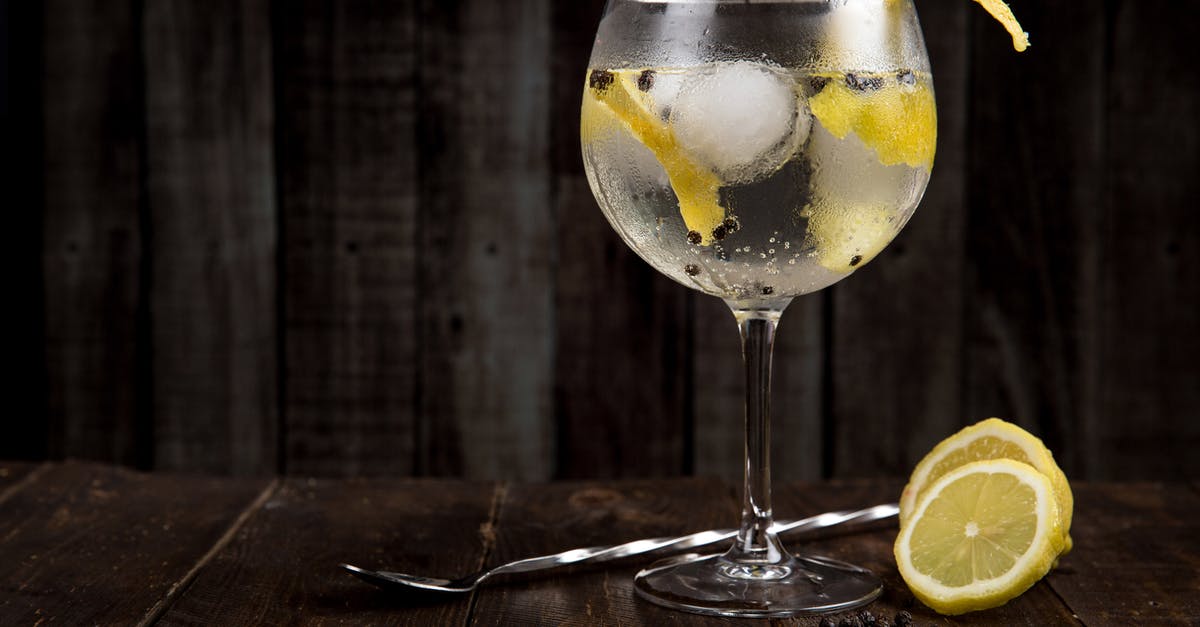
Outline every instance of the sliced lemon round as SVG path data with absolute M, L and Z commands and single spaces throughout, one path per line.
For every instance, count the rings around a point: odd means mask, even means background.
M 963 429 L 942 441 L 918 463 L 902 493 L 900 500 L 900 520 L 903 527 L 911 518 L 922 495 L 941 477 L 951 471 L 970 462 L 997 459 L 1010 459 L 1028 464 L 1047 477 L 1051 483 L 1059 512 L 1064 554 L 1074 545 L 1069 535 L 1073 509 L 1073 495 L 1066 477 L 1040 439 L 1016 425 L 997 418 L 990 418 Z
M 919 600 L 941 614 L 958 614 L 996 607 L 1023 593 L 1049 572 L 1061 550 L 1063 535 L 1051 480 L 1030 465 L 1006 458 L 968 463 L 938 478 L 921 497 L 907 524 L 902 527 L 893 549 L 901 577 Z

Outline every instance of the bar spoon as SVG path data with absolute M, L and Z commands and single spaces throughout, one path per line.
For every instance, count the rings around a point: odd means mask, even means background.
M 341 567 L 362 580 L 382 588 L 411 588 L 441 592 L 460 593 L 472 591 L 483 581 L 495 575 L 539 571 L 575 564 L 604 562 L 656 551 L 689 549 L 727 540 L 737 536 L 737 528 L 703 531 L 676 537 L 665 537 L 637 540 L 617 545 L 580 548 L 553 554 L 523 559 L 454 579 L 437 578 L 386 571 L 374 571 L 343 563 Z M 772 529 L 779 534 L 795 531 L 812 531 L 845 524 L 859 525 L 897 516 L 899 510 L 897 504 L 889 503 L 857 510 L 845 510 L 825 513 L 797 520 L 775 522 Z

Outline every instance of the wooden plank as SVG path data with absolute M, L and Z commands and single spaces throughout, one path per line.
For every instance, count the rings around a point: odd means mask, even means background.
M 1104 3 L 1013 2 L 1035 45 L 1027 53 L 1015 54 L 1008 37 L 989 15 L 971 6 L 972 50 L 969 133 L 969 193 L 965 378 L 967 396 L 962 417 L 967 423 L 995 415 L 1012 420 L 1041 436 L 1070 476 L 1084 476 L 1098 469 L 1085 451 L 1096 428 L 1096 370 L 1101 360 L 1095 341 L 1098 309 L 1098 251 L 1103 225 L 1096 212 L 1103 204 L 1104 54 Z
M 0 461 L 0 503 L 2 503 L 22 488 L 24 483 L 28 483 L 32 477 L 45 471 L 48 465 L 29 462 L 13 461 Z
M 139 394 L 146 393 L 145 372 L 139 370 L 138 352 L 146 346 L 140 331 L 145 323 L 143 249 L 140 214 L 143 167 L 140 34 L 135 1 L 79 3 L 59 0 L 44 3 L 44 190 L 45 212 L 43 239 L 47 389 L 51 455 L 77 457 L 135 463 L 148 461 L 137 448 L 147 440 L 138 419 Z
M 553 473 L 553 281 L 555 246 L 549 155 L 551 67 L 551 0 L 502 4 L 489 0 L 450 2 L 427 0 L 421 7 L 420 121 L 421 189 L 419 224 L 421 360 L 420 400 L 421 472 L 456 476 L 545 480 Z
M 4 503 L 5 516 L 0 519 L 0 562 L 6 566 L 0 577 L 0 623 L 30 625 L 45 621 L 60 624 L 135 624 L 147 617 L 159 601 L 183 583 L 191 569 L 228 530 L 241 513 L 255 502 L 269 482 L 261 479 L 221 479 L 141 473 L 89 464 L 69 463 L 52 469 Z
M 0 257 L 6 294 L 6 322 L 3 340 L 9 390 L 5 406 L 13 417 L 0 424 L 0 459 L 44 459 L 48 452 L 49 429 L 47 420 L 46 361 L 42 239 L 44 217 L 43 184 L 44 169 L 43 44 L 43 8 L 41 3 L 16 0 L 0 0 L 0 120 L 4 131 L 6 228 L 16 236 L 7 240 Z
M 1073 487 L 1076 512 L 1072 531 L 1075 547 L 1048 579 L 1049 583 L 1086 625 L 1125 624 L 1198 624 L 1200 618 L 1200 498 L 1192 487 L 1182 483 L 1168 484 L 1153 483 L 1093 484 L 1075 483 Z
M 552 135 L 558 249 L 555 288 L 556 336 L 555 401 L 558 418 L 557 477 L 667 476 L 687 472 L 690 443 L 689 346 L 689 292 L 656 272 L 627 248 L 605 220 L 587 186 L 578 147 L 580 106 L 587 61 L 604 3 L 591 0 L 573 3 L 554 3 L 554 39 Z
M 1047 625 L 1076 625 L 1080 623 L 1044 580 L 1017 598 L 1000 607 L 957 617 L 941 616 L 917 601 L 908 590 L 896 567 L 892 549 L 898 528 L 894 521 L 877 523 L 869 529 L 854 531 L 832 529 L 819 536 L 792 540 L 786 544 L 793 553 L 811 553 L 849 562 L 870 569 L 884 581 L 884 594 L 865 608 L 877 617 L 886 617 L 890 623 L 899 611 L 909 611 L 916 625 L 992 625 L 996 626 L 1025 625 L 1036 627 Z M 903 484 L 895 480 L 845 481 L 818 484 L 792 483 L 779 486 L 775 493 L 775 513 L 782 518 L 801 517 L 834 510 L 859 508 L 894 501 L 898 496 Z M 817 626 L 819 618 L 804 617 L 777 621 L 772 624 L 796 626 Z
M 471 596 L 412 596 L 380 591 L 337 568 L 342 561 L 365 567 L 439 576 L 461 575 L 479 568 L 489 543 L 496 488 L 493 484 L 420 480 L 362 480 L 340 481 L 293 479 L 286 482 L 230 543 L 205 566 L 185 594 L 164 613 L 159 625 L 200 625 L 219 624 L 460 625 L 467 619 Z
M 968 3 L 953 4 L 921 2 L 919 8 L 935 84 L 939 119 L 936 162 L 923 201 L 905 229 L 873 262 L 832 289 L 830 365 L 832 449 L 825 465 L 837 476 L 905 475 L 934 443 L 964 424 L 961 406 L 966 214 L 962 209 L 967 186 L 968 54 L 970 47 L 968 16 L 979 10 Z
M 151 301 L 155 467 L 239 474 L 270 473 L 277 469 L 276 224 L 272 123 L 270 8 L 266 0 L 207 2 L 172 0 L 146 4 L 143 27 L 146 79 L 147 187 L 150 217 Z
M 416 19 L 414 3 L 312 0 L 299 5 L 276 5 L 274 34 L 276 38 L 278 199 L 282 220 L 284 327 L 284 445 L 288 472 L 323 475 L 408 474 L 416 470 L 414 422 L 418 371 L 416 219 L 417 211 L 417 159 L 413 146 L 416 129 Z
M 725 483 L 707 479 L 581 483 L 570 482 L 512 487 L 502 503 L 496 531 L 496 548 L 487 563 L 498 564 L 514 559 L 581 547 L 730 526 L 736 523 L 737 513 L 732 492 Z M 706 618 L 667 610 L 635 598 L 631 583 L 635 573 L 656 558 L 640 557 L 601 566 L 537 574 L 490 584 L 478 590 L 471 619 L 472 625 L 657 625 L 676 624 L 699 625 L 733 625 L 739 621 Z
M 1107 76 L 1107 202 L 1103 220 L 1102 278 L 1099 339 L 1101 360 L 1098 387 L 1100 414 L 1090 426 L 1088 477 L 1106 479 L 1200 477 L 1200 458 L 1193 453 L 1200 445 L 1200 423 L 1194 419 L 1200 411 L 1200 367 L 1192 357 L 1200 350 L 1200 294 L 1200 218 L 1195 209 L 1200 190 L 1200 131 L 1194 123 L 1174 124 L 1174 120 L 1200 120 L 1200 69 L 1191 59 L 1195 44 L 1194 30 L 1178 26 L 1200 20 L 1200 4 L 1183 2 L 1110 2 L 1112 31 L 1109 36 L 1110 66 Z

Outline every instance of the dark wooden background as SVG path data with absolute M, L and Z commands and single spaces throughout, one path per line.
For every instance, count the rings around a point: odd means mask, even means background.
M 638 260 L 605 224 L 587 188 L 578 150 L 577 119 L 583 73 L 602 2 L 524 1 L 2 0 L 4 25 L 5 249 L 8 387 L 0 430 L 0 458 L 88 458 L 148 468 L 236 474 L 431 475 L 526 479 L 707 474 L 736 478 L 740 467 L 741 377 L 734 324 L 719 302 L 672 284 Z M 962 425 L 993 415 L 1011 418 L 1043 436 L 1073 479 L 1200 477 L 1200 240 L 1200 76 L 1195 33 L 1200 3 L 1165 0 L 1012 0 L 1034 46 L 1018 55 L 999 26 L 967 0 L 918 1 L 934 68 L 940 121 L 937 165 L 924 202 L 908 228 L 875 262 L 830 290 L 798 300 L 783 318 L 776 355 L 775 440 L 777 478 L 905 474 L 933 443 Z

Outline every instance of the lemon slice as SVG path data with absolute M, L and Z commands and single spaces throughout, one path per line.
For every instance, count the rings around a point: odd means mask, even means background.
M 900 574 L 915 596 L 931 608 L 943 614 L 958 614 L 999 606 L 1027 590 L 1050 570 L 1061 549 L 1062 535 L 1053 487 L 1048 478 L 1030 465 L 1004 458 L 968 463 L 938 478 L 920 499 L 908 522 L 900 531 L 893 549 Z
M 888 221 L 894 214 L 885 207 L 875 207 L 863 206 L 847 208 L 840 211 L 832 207 L 817 206 L 805 209 L 801 216 L 808 218 L 808 228 L 818 255 L 818 263 L 833 272 L 848 273 L 869 262 L 892 240 L 897 228 Z
M 907 84 L 897 81 L 891 75 L 883 76 L 829 75 L 830 83 L 810 99 L 809 106 L 814 116 L 829 132 L 839 139 L 845 139 L 851 131 L 866 145 L 875 151 L 881 163 L 885 165 L 905 164 L 929 170 L 932 166 L 936 145 L 936 110 L 933 93 L 926 80 Z M 850 80 L 878 80 L 882 85 L 876 89 L 853 90 L 846 82 Z
M 606 78 L 587 88 L 585 107 L 597 104 L 627 126 L 632 135 L 652 152 L 661 164 L 678 199 L 680 213 L 687 228 L 700 234 L 702 244 L 712 243 L 714 230 L 725 219 L 725 209 L 718 203 L 721 180 L 709 169 L 693 160 L 689 154 L 681 148 L 672 130 L 654 113 L 649 98 L 637 88 L 636 72 L 620 71 L 603 74 Z M 595 123 L 585 124 L 584 138 L 595 131 Z
M 1042 441 L 1018 426 L 997 418 L 989 418 L 959 431 L 941 442 L 917 464 L 900 498 L 900 520 L 903 527 L 912 516 L 921 497 L 940 477 L 957 468 L 971 462 L 996 459 L 1009 459 L 1029 464 L 1049 479 L 1062 520 L 1061 525 L 1065 554 L 1073 544 L 1069 534 L 1073 510 L 1073 496 L 1067 479 Z
M 1014 49 L 1019 52 L 1023 51 L 1029 47 L 1028 33 L 1024 31 L 1007 4 L 1001 0 L 974 0 L 1006 28 L 1012 38 Z

